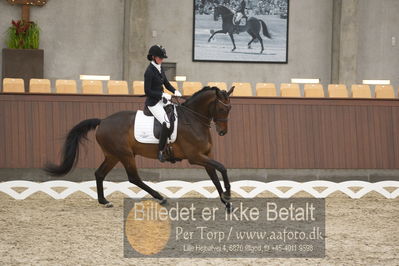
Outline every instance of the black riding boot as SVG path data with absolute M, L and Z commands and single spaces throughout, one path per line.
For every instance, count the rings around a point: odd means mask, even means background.
M 168 130 L 166 123 L 164 122 L 162 126 L 162 129 L 160 134 L 159 143 L 159 149 L 158 158 L 161 162 L 165 162 L 166 158 L 165 157 L 165 148 L 168 135 L 169 128 Z
M 237 35 L 238 34 L 240 33 L 239 28 L 239 24 L 238 22 L 235 26 L 234 24 L 234 31 Z

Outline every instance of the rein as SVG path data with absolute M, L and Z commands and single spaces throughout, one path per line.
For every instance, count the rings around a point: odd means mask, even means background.
M 196 116 L 198 121 L 205 126 L 209 128 L 211 128 L 211 124 L 212 120 L 215 122 L 226 122 L 229 120 L 227 119 L 215 118 L 214 116 L 216 111 L 216 107 L 217 101 L 224 105 L 224 106 L 229 107 L 230 105 L 224 103 L 218 99 L 215 100 L 215 104 L 213 113 L 211 118 L 210 118 L 195 111 L 183 105 L 179 102 L 178 98 L 175 98 L 178 106 L 190 112 Z
M 185 110 L 187 110 L 194 114 L 198 118 L 197 120 L 206 127 L 211 128 L 211 123 L 212 119 L 210 119 L 207 117 L 187 107 L 182 105 L 178 105 Z M 204 121 L 205 119 L 206 121 L 206 122 Z

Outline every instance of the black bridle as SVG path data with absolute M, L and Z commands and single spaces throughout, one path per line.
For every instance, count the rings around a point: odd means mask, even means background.
M 231 104 L 226 104 L 221 101 L 219 100 L 221 99 L 216 98 L 214 108 L 213 115 L 212 113 L 213 121 L 216 122 L 228 122 L 228 118 L 216 118 L 215 113 L 216 115 L 216 110 L 217 102 L 221 103 L 224 106 L 228 108 L 229 111 L 231 108 Z
M 209 128 L 211 127 L 211 122 L 213 121 L 214 123 L 219 122 L 228 122 L 228 118 L 219 118 L 215 117 L 216 111 L 216 109 L 218 102 L 229 109 L 230 111 L 231 107 L 231 104 L 226 104 L 216 97 L 216 99 L 214 102 L 214 106 L 213 111 L 210 115 L 210 117 L 201 114 L 183 105 L 179 102 L 178 98 L 175 98 L 178 106 L 179 106 L 183 109 L 188 111 L 195 115 L 195 116 L 200 123 Z

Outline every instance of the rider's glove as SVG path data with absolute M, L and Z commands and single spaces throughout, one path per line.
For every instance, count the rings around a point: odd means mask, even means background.
M 175 90 L 174 95 L 175 96 L 180 97 L 183 95 L 177 90 Z
M 162 97 L 168 100 L 171 100 L 172 96 L 170 94 L 164 93 L 163 92 Z

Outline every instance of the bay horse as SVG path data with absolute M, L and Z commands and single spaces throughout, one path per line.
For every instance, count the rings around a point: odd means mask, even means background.
M 88 131 L 96 129 L 96 139 L 106 157 L 95 173 L 98 198 L 98 202 L 108 207 L 113 207 L 111 203 L 104 197 L 103 182 L 106 176 L 118 162 L 122 163 L 126 171 L 129 181 L 147 192 L 162 204 L 166 204 L 166 199 L 159 193 L 144 183 L 139 176 L 134 157 L 138 155 L 157 160 L 158 144 L 144 144 L 137 141 L 134 136 L 134 126 L 136 111 L 122 111 L 113 114 L 104 119 L 93 118 L 82 121 L 70 130 L 63 145 L 61 162 L 59 166 L 48 162 L 43 170 L 50 175 L 57 176 L 63 176 L 72 170 L 78 161 L 79 153 L 79 144 L 86 138 Z M 226 168 L 219 162 L 212 158 L 212 142 L 210 130 L 211 121 L 215 123 L 218 134 L 223 137 L 228 131 L 228 117 L 231 107 L 229 96 L 234 90 L 234 86 L 227 92 L 216 87 L 204 87 L 187 99 L 184 103 L 176 106 L 178 118 L 177 138 L 175 142 L 171 144 L 175 158 L 181 160 L 186 159 L 192 164 L 203 166 L 218 191 L 221 200 L 228 211 L 232 211 L 230 185 Z M 225 190 L 222 189 L 216 170 L 222 174 Z
M 260 35 L 260 30 L 262 26 L 262 31 L 264 36 L 272 40 L 272 37 L 268 30 L 266 23 L 262 20 L 254 17 L 250 17 L 247 21 L 246 25 L 243 26 L 239 25 L 239 32 L 243 32 L 246 31 L 252 38 L 248 43 L 248 49 L 251 49 L 251 45 L 253 41 L 258 40 L 261 45 L 261 49 L 260 53 L 263 53 L 264 49 L 263 40 Z M 220 5 L 219 6 L 215 6 L 214 11 L 214 20 L 217 21 L 220 15 L 222 18 L 222 29 L 217 31 L 213 32 L 208 40 L 209 43 L 214 36 L 214 35 L 220 33 L 224 33 L 224 34 L 228 33 L 230 37 L 233 44 L 233 52 L 236 48 L 235 41 L 233 35 L 235 32 L 233 21 L 234 13 L 228 8 L 224 6 Z

